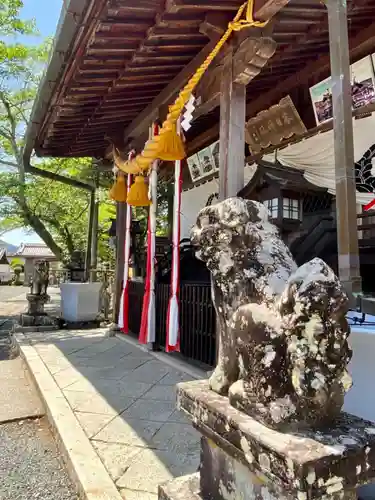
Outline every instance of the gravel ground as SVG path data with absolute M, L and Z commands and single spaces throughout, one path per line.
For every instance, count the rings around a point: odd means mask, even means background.
M 38 420 L 27 420 L 11 423 L 7 423 L 0 426 L 0 441 L 1 445 L 0 460 L 0 500 L 71 500 L 79 498 L 75 492 L 74 488 L 68 476 L 56 445 L 53 439 L 46 418 Z
M 0 500 L 77 500 L 78 498 L 73 485 L 70 480 L 51 432 L 46 418 L 39 419 L 27 419 L 10 423 L 0 424 Z M 11 343 L 8 333 L 12 323 L 7 317 L 0 314 L 0 360 L 7 360 L 12 354 Z

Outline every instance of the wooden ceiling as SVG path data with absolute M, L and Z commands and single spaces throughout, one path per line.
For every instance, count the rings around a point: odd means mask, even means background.
M 184 83 L 199 59 L 205 55 L 219 37 L 225 24 L 232 19 L 242 0 L 90 0 L 84 22 L 76 34 L 74 46 L 64 62 L 65 68 L 56 85 L 47 111 L 39 123 L 34 147 L 38 155 L 61 156 L 103 156 L 108 146 L 108 137 L 130 139 L 147 130 L 147 124 L 161 108 L 172 101 L 173 94 L 180 89 L 170 82 Z M 248 118 L 273 104 L 296 87 L 306 85 L 313 79 L 329 72 L 328 26 L 325 6 L 317 0 L 291 0 L 274 18 L 272 36 L 278 44 L 277 51 L 266 68 L 249 84 L 247 92 L 247 112 Z M 358 58 L 375 49 L 375 0 L 348 0 L 349 28 L 353 57 Z M 218 136 L 218 111 L 198 120 L 189 134 L 190 142 L 198 148 Z M 265 0 L 257 0 L 256 5 L 265 4 Z

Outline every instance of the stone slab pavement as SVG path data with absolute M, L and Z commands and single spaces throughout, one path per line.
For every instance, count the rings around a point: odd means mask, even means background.
M 78 422 L 122 497 L 128 500 L 157 500 L 157 486 L 175 477 L 196 472 L 199 465 L 200 437 L 189 422 L 175 408 L 175 383 L 191 380 L 192 376 L 179 371 L 135 345 L 117 337 L 107 337 L 105 329 L 73 331 L 65 330 L 48 333 L 35 333 L 16 336 L 28 364 L 36 379 L 45 371 L 51 379 L 38 384 L 46 405 L 52 393 L 58 391 L 54 400 L 58 405 L 60 414 L 71 412 L 76 420 L 70 420 L 72 428 Z M 81 456 L 81 474 L 90 474 L 90 460 L 85 461 Z M 74 446 L 74 431 L 66 432 L 67 439 L 72 439 L 72 450 Z

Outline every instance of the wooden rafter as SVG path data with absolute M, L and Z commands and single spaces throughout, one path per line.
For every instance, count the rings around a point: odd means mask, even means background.
M 145 135 L 151 121 L 166 111 L 176 94 L 210 51 L 241 4 L 242 0 L 87 0 L 89 5 L 85 18 L 64 64 L 64 70 L 59 77 L 51 99 L 42 118 L 38 118 L 36 146 L 37 153 L 65 156 L 105 155 L 108 144 L 106 136 L 111 135 L 119 137 L 125 133 L 125 139 L 132 142 Z M 299 85 L 306 86 L 310 83 L 312 73 L 323 78 L 329 72 L 328 49 L 328 36 L 325 5 L 314 0 L 255 0 L 255 18 L 262 19 L 274 16 L 272 36 L 277 43 L 277 51 L 269 63 L 247 87 L 247 117 L 251 116 L 277 102 Z M 375 0 L 348 0 L 351 55 L 355 60 L 375 48 L 372 19 L 375 12 Z M 218 137 L 217 111 L 197 120 L 188 136 L 189 150 L 196 150 Z
M 260 93 L 258 98 L 248 101 L 246 113 L 248 117 L 254 116 L 260 111 L 267 108 L 270 104 L 274 104 L 298 85 L 302 85 L 307 84 L 313 75 L 322 79 L 328 76 L 330 66 L 329 53 L 311 62 L 310 62 L 297 71 L 289 73 L 288 77 L 283 79 L 275 86 L 271 86 L 269 91 Z M 368 27 L 360 31 L 350 42 L 352 60 L 354 61 L 375 50 L 375 23 L 371 23 Z M 189 152 L 192 153 L 200 149 L 217 138 L 219 133 L 219 125 L 215 124 L 194 140 L 189 143 Z M 286 67 L 288 68 L 287 62 Z

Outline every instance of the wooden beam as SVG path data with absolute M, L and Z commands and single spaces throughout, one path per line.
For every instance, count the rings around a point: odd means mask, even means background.
M 329 53 L 306 65 L 302 69 L 292 74 L 287 78 L 283 79 L 268 92 L 263 93 L 257 98 L 248 102 L 246 109 L 246 116 L 249 118 L 254 116 L 259 112 L 265 109 L 279 100 L 290 92 L 294 88 L 299 85 L 308 84 L 313 75 L 316 80 L 323 79 L 329 75 L 330 71 L 330 60 Z M 375 49 L 375 21 L 366 28 L 362 30 L 354 37 L 349 41 L 351 60 L 352 63 L 360 59 Z M 216 124 L 201 134 L 190 141 L 187 146 L 188 154 L 192 154 L 217 139 L 219 135 L 219 124 Z
M 204 21 L 200 24 L 199 28 L 199 32 L 207 37 L 210 41 L 216 41 L 218 34 L 220 38 L 224 32 L 226 28 L 228 23 L 227 16 L 222 12 L 209 12 L 206 16 Z
M 245 137 L 245 116 L 246 94 L 246 85 L 235 82 L 234 73 L 234 59 L 232 50 L 225 60 L 221 82 L 220 113 L 220 141 L 219 172 L 219 199 L 223 200 L 229 197 L 235 196 L 244 186 Z
M 274 17 L 281 9 L 289 3 L 289 0 L 254 0 L 254 19 L 261 21 L 265 21 L 270 19 Z
M 326 55 L 320 57 L 313 62 L 308 64 L 302 69 L 288 78 L 278 83 L 272 91 L 262 95 L 257 99 L 248 103 L 247 108 L 247 115 L 252 116 L 278 100 L 285 95 L 289 93 L 290 90 L 298 85 L 307 84 L 313 75 L 322 75 L 323 78 L 329 74 L 330 64 L 330 57 L 328 52 Z M 351 55 L 351 60 L 361 58 L 370 47 L 375 48 L 375 23 L 373 23 L 365 29 L 360 31 L 358 35 L 353 38 L 349 44 Z
M 222 59 L 208 71 L 206 76 L 198 86 L 194 94 L 198 103 L 194 112 L 194 119 L 215 109 L 220 104 L 221 86 L 221 81 L 223 76 L 225 61 L 228 57 L 233 58 L 233 72 L 232 77 L 235 82 L 246 85 L 258 75 L 271 57 L 274 55 L 277 45 L 271 38 L 265 37 L 252 37 L 246 38 Z
M 212 26 L 208 28 L 208 25 L 213 24 L 212 17 L 205 20 L 203 29 L 211 29 L 210 30 L 211 40 L 200 52 L 154 100 L 126 129 L 124 133 L 124 143 L 128 142 L 133 137 L 135 137 L 147 129 L 152 121 L 154 121 L 157 114 L 157 110 L 162 106 L 170 103 L 172 99 L 188 80 L 205 59 L 212 50 L 221 36 L 221 27 L 217 28 L 216 32 Z M 288 0 L 255 0 L 254 9 L 254 15 L 255 19 L 262 20 L 270 19 L 290 1 Z M 168 0 L 166 4 L 166 9 L 170 12 L 175 11 L 170 9 L 175 9 L 177 13 L 179 9 L 190 7 L 185 3 L 174 0 Z M 213 10 L 217 10 L 217 4 L 212 2 Z M 204 8 L 209 10 L 206 2 Z M 194 2 L 195 8 L 198 2 Z
M 132 137 L 136 137 L 149 127 L 151 122 L 155 121 L 159 113 L 159 108 L 166 104 L 168 104 L 201 64 L 212 50 L 220 38 L 219 33 L 217 36 L 206 45 L 199 53 L 164 89 L 137 117 L 126 129 L 124 133 L 124 142 L 127 143 Z

